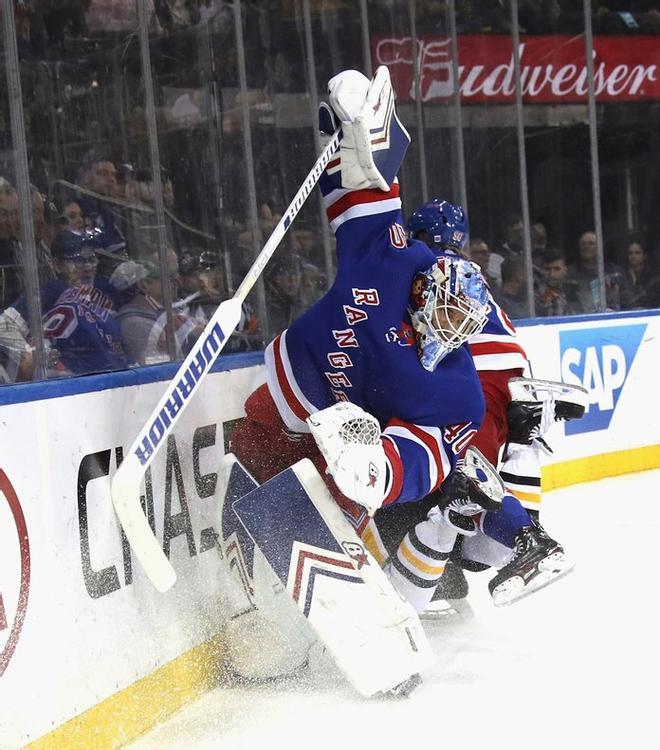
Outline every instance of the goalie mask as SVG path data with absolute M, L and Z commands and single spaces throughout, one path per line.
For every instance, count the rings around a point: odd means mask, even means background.
M 415 332 L 421 364 L 427 371 L 433 371 L 446 355 L 459 347 L 472 336 L 479 333 L 486 324 L 488 309 L 488 294 L 483 278 L 476 267 L 468 261 L 456 258 L 442 257 L 428 270 L 416 274 L 413 281 L 410 304 L 408 309 Z

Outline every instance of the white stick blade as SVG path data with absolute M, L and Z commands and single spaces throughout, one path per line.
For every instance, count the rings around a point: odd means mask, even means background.
M 176 574 L 149 525 L 139 500 L 139 494 L 142 472 L 138 460 L 133 456 L 129 456 L 122 462 L 111 483 L 112 499 L 116 514 L 130 544 L 142 568 L 155 587 L 161 592 L 165 592 L 172 587 L 176 580 Z

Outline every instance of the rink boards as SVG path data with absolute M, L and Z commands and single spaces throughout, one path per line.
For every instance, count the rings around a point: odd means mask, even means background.
M 101 748 L 120 747 L 214 683 L 222 658 L 222 603 L 224 592 L 212 521 L 212 501 L 220 455 L 225 452 L 232 422 L 242 416 L 244 399 L 264 377 L 261 354 L 226 357 L 208 378 L 178 424 L 175 435 L 156 457 L 144 489 L 144 504 L 157 536 L 178 573 L 178 583 L 167 594 L 159 594 L 142 575 L 117 525 L 109 499 L 109 481 L 123 452 L 152 410 L 176 367 L 170 366 L 0 389 L 0 707 L 0 748 Z M 531 358 L 534 378 L 564 379 L 586 386 L 590 395 L 589 410 L 583 422 L 554 427 L 550 440 L 556 452 L 543 474 L 546 489 L 660 465 L 660 411 L 657 394 L 657 364 L 660 360 L 660 313 L 591 316 L 544 324 L 529 320 L 518 325 L 520 338 Z

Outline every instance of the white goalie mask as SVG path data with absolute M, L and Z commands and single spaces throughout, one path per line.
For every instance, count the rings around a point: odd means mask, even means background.
M 411 292 L 411 298 L 408 310 L 416 337 L 421 364 L 426 370 L 433 371 L 441 360 L 450 352 L 458 348 L 472 336 L 478 334 L 486 324 L 488 309 L 488 293 L 483 279 L 477 267 L 468 261 L 454 257 L 440 257 L 432 267 L 415 275 Z

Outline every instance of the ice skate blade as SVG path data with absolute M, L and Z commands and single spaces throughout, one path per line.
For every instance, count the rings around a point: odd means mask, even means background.
M 563 555 L 559 558 L 554 554 L 539 563 L 539 572 L 526 585 L 520 576 L 515 576 L 496 587 L 491 594 L 495 606 L 499 607 L 508 606 L 546 587 L 552 583 L 566 576 L 574 570 L 575 564 L 564 559 Z
M 580 386 L 561 382 L 526 378 L 511 378 L 508 383 L 509 392 L 513 401 L 528 402 L 541 402 L 552 396 L 557 400 L 583 407 L 587 404 L 588 393 L 586 389 Z
M 466 598 L 456 599 L 436 600 L 431 602 L 427 609 L 419 615 L 420 620 L 430 622 L 440 622 L 455 619 L 472 619 L 474 616 L 474 612 L 470 604 Z

